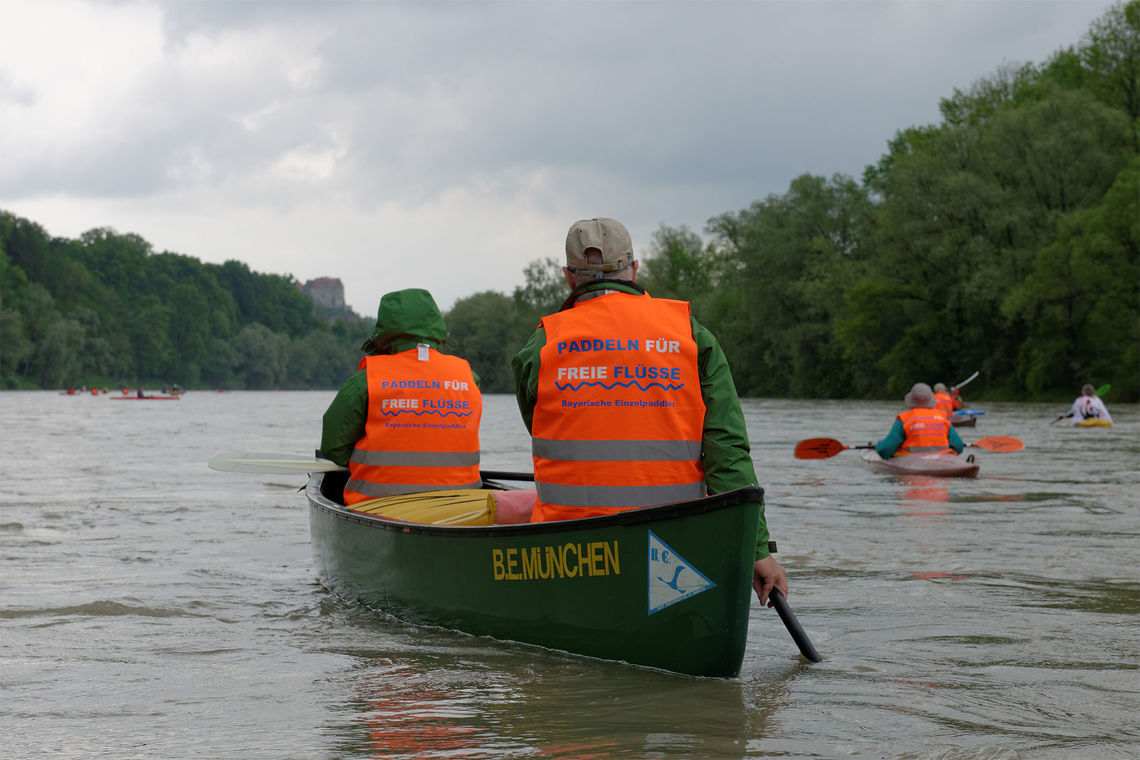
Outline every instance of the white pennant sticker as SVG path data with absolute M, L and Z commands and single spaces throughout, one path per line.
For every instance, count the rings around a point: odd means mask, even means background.
M 648 613 L 652 614 L 664 608 L 714 587 L 717 585 L 689 563 L 650 530 L 648 534 Z

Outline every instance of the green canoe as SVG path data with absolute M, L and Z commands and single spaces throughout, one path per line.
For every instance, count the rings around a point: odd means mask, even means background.
M 475 527 L 448 527 L 406 522 L 349 511 L 339 502 L 345 472 L 313 473 L 307 485 L 313 552 L 321 582 L 332 591 L 407 621 L 698 676 L 733 677 L 740 672 L 747 636 L 755 539 L 764 490 L 753 486 L 689 502 L 664 505 L 582 520 Z

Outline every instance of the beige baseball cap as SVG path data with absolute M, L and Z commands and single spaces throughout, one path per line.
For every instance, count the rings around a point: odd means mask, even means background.
M 610 218 L 595 218 L 576 222 L 570 227 L 566 241 L 566 265 L 575 271 L 591 271 L 607 273 L 622 271 L 634 262 L 631 237 L 627 229 L 619 222 Z M 590 264 L 586 257 L 585 252 L 590 249 L 597 249 L 602 255 L 602 262 L 600 266 Z

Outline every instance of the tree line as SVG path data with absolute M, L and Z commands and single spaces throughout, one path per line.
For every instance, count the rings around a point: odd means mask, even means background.
M 941 123 L 901 130 L 889 141 L 887 153 L 859 177 L 802 175 L 786 191 L 708 220 L 702 236 L 685 227 L 664 225 L 654 232 L 637 278 L 654 296 L 688 299 L 696 317 L 719 337 L 743 397 L 897 398 L 916 381 L 952 383 L 979 369 L 986 383 L 973 386 L 990 399 L 1053 399 L 1074 395 L 1083 383 L 1111 383 L 1115 400 L 1140 400 L 1140 0 L 1113 5 L 1076 43 L 1039 64 L 1008 65 L 940 101 Z M 176 253 L 156 253 L 140 237 L 97 228 L 74 240 L 51 238 L 35 223 L 0 211 L 0 380 L 6 388 L 157 382 L 228 388 L 336 388 L 354 369 L 372 320 L 322 320 L 288 277 L 254 273 L 238 261 L 213 266 Z M 471 361 L 486 392 L 512 392 L 509 361 L 543 316 L 557 309 L 567 294 L 557 257 L 528 264 L 523 285 L 508 293 L 488 291 L 460 299 L 447 314 L 449 349 Z

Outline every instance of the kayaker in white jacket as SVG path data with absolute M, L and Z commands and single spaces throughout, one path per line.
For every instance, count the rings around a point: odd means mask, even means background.
M 1101 419 L 1111 424 L 1112 418 L 1102 400 L 1096 395 L 1095 390 L 1091 384 L 1085 384 L 1082 388 L 1082 393 L 1074 401 L 1069 411 L 1062 417 L 1072 417 L 1075 424 L 1089 418 Z

